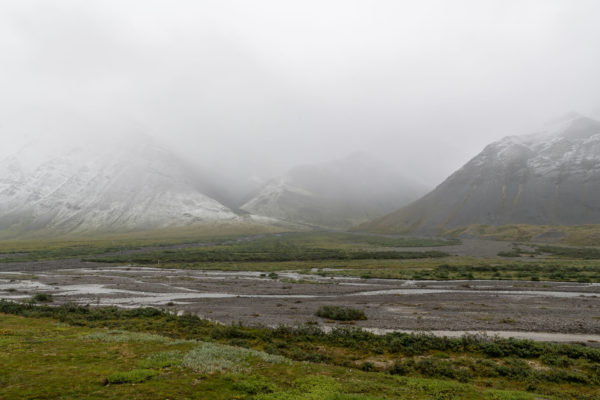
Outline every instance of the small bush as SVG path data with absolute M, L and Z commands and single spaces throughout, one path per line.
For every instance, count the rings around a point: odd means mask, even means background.
M 442 361 L 435 361 L 428 359 L 423 359 L 416 363 L 415 368 L 419 373 L 425 376 L 430 377 L 440 377 L 455 378 L 457 370 L 453 366 L 450 362 Z
M 51 294 L 45 293 L 38 293 L 34 295 L 32 299 L 36 302 L 53 302 L 53 298 Z
M 503 251 L 496 254 L 500 257 L 520 257 L 520 253 L 515 252 L 511 252 Z
M 527 362 L 521 359 L 513 358 L 509 358 L 505 360 L 504 365 L 499 365 L 497 369 L 499 373 L 499 375 L 519 380 L 524 380 L 531 377 L 534 372 Z
M 360 367 L 362 371 L 370 372 L 375 370 L 375 367 L 373 363 L 369 362 L 363 362 Z
M 356 309 L 344 307 L 334 306 L 321 306 L 314 315 L 324 318 L 327 318 L 333 320 L 345 321 L 360 320 L 366 320 L 367 318 L 363 311 Z
M 158 374 L 156 371 L 148 369 L 135 369 L 135 370 L 124 372 L 118 372 L 108 375 L 106 379 L 106 383 L 110 384 L 137 383 L 145 381 L 149 379 Z
M 587 376 L 581 373 L 574 371 L 564 370 L 552 368 L 551 370 L 540 373 L 540 378 L 547 382 L 560 383 L 572 383 L 589 384 L 590 380 Z
M 388 371 L 390 374 L 395 375 L 407 375 L 412 372 L 413 368 L 414 362 L 410 362 L 404 363 L 403 362 L 398 360 L 393 365 Z
M 547 365 L 565 368 L 568 368 L 572 366 L 574 361 L 565 356 L 559 356 L 554 353 L 545 353 L 539 358 L 543 363 Z

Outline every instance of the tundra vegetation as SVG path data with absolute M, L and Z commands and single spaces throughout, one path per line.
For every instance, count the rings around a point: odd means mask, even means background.
M 189 315 L 178 316 L 151 308 L 129 309 L 39 305 L 0 301 L 0 361 L 3 367 L 0 377 L 0 398 L 89 398 L 116 399 L 120 398 L 287 399 L 495 399 L 597 399 L 600 380 L 600 349 L 574 344 L 552 344 L 521 340 L 471 336 L 454 339 L 418 334 L 392 333 L 379 336 L 352 327 L 338 328 L 326 333 L 312 326 L 266 328 L 235 325 L 223 326 Z
M 516 242 L 511 251 L 498 253 L 497 257 L 485 258 L 474 255 L 453 256 L 444 248 L 461 243 L 458 239 L 448 239 L 327 232 L 306 232 L 245 235 L 224 234 L 219 236 L 183 234 L 159 236 L 102 238 L 85 240 L 39 241 L 0 241 L 0 263 L 71 259 L 117 264 L 141 265 L 168 268 L 238 271 L 260 271 L 268 274 L 291 270 L 304 273 L 314 273 L 324 276 L 353 276 L 365 278 L 386 278 L 420 280 L 483 279 L 590 282 L 600 282 L 600 249 L 595 247 L 521 244 Z
M 301 233 L 257 234 L 245 236 L 238 234 L 213 236 L 184 234 L 162 237 L 149 236 L 140 238 L 136 237 L 92 238 L 86 240 L 76 239 L 29 241 L 0 241 L 0 262 L 12 262 L 50 260 L 69 258 L 84 258 L 89 261 L 114 262 L 132 262 L 146 264 L 161 262 L 179 262 L 256 261 L 265 261 L 375 259 L 395 259 L 441 257 L 448 255 L 443 251 L 443 246 L 460 243 L 457 239 L 414 238 L 327 232 L 309 232 Z M 406 248 L 439 247 L 439 251 L 401 251 Z
M 338 233 L 310 233 L 279 234 L 242 238 L 216 238 L 206 245 L 186 247 L 140 248 L 131 252 L 112 253 L 108 255 L 86 256 L 83 260 L 110 263 L 149 265 L 172 268 L 227 270 L 254 270 L 268 272 L 291 270 L 307 273 L 317 273 L 323 276 L 355 276 L 363 278 L 385 278 L 418 280 L 485 279 L 592 282 L 600 282 L 600 249 L 593 247 L 578 247 L 550 245 L 515 245 L 508 254 L 500 252 L 496 258 L 485 258 L 474 256 L 453 256 L 444 250 L 448 246 L 460 244 L 460 240 Z

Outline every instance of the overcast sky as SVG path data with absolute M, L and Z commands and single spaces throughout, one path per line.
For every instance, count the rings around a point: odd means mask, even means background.
M 97 135 L 107 131 L 115 133 L 147 132 L 201 163 L 233 173 L 264 173 L 268 167 L 275 175 L 292 165 L 340 157 L 358 150 L 369 150 L 433 186 L 474 156 L 488 143 L 507 135 L 530 132 L 546 121 L 570 111 L 600 115 L 600 0 L 401 1 L 367 0 L 308 0 L 296 1 L 266 0 L 167 1 L 87 0 L 1 0 L 0 5 L 0 154 L 8 152 L 25 138 L 34 136 Z

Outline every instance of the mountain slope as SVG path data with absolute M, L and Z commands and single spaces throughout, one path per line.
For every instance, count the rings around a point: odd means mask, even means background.
M 473 224 L 503 225 L 508 224 L 568 224 L 591 224 L 600 223 L 600 122 L 573 113 L 541 131 L 531 135 L 507 137 L 490 145 L 426 196 L 391 214 L 369 223 L 363 224 L 359 229 L 372 231 L 433 233 Z
M 208 221 L 231 220 L 238 218 L 231 210 L 199 191 L 194 174 L 181 160 L 145 136 L 134 141 L 116 141 L 107 145 L 53 146 L 43 142 L 34 142 L 0 162 L 0 231 L 13 235 L 34 231 L 59 232 L 122 231 L 148 229 L 186 225 Z
M 406 178 L 389 166 L 365 154 L 359 153 L 343 159 L 316 165 L 299 166 L 291 170 L 285 175 L 270 181 L 244 204 L 241 209 L 255 214 L 322 227 L 337 228 L 346 228 L 379 216 L 391 211 L 399 204 L 405 204 L 414 199 L 424 192 L 424 187 Z

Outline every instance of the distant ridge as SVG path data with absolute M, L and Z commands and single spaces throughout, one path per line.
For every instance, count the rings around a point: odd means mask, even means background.
M 425 187 L 409 179 L 388 165 L 365 153 L 355 153 L 345 158 L 320 164 L 300 166 L 292 169 L 286 174 L 269 181 L 240 208 L 254 214 L 326 228 L 345 229 L 368 220 L 385 214 L 393 210 L 400 204 L 406 204 L 425 192 Z
M 571 225 L 600 224 L 600 122 L 575 113 L 570 113 L 533 134 L 522 136 L 510 136 L 491 144 L 432 191 L 420 199 L 390 214 L 359 226 L 358 230 L 385 232 L 422 233 L 439 233 L 474 224 L 504 225 L 509 224 L 552 225 L 558 224 Z

